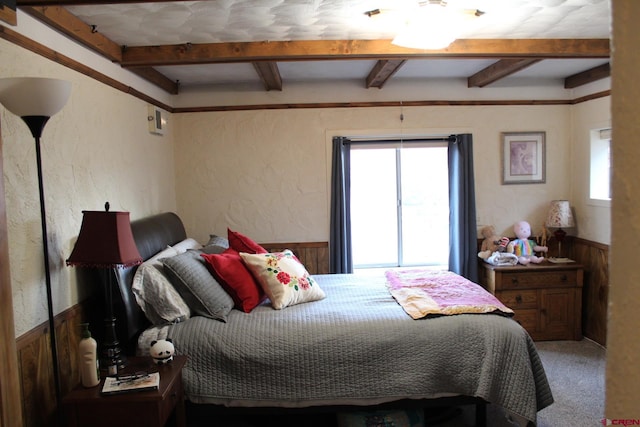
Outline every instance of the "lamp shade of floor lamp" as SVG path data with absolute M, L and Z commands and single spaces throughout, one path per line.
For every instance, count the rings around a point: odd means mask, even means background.
M 126 365 L 126 359 L 121 349 L 116 333 L 115 325 L 116 321 L 113 308 L 113 269 L 118 268 L 123 268 L 141 264 L 142 260 L 134 240 L 129 217 L 129 212 L 121 212 L 109 211 L 108 201 L 105 205 L 105 211 L 83 211 L 83 218 L 80 231 L 72 252 L 66 262 L 70 266 L 101 269 L 107 278 L 103 280 L 105 302 L 104 335 L 100 344 L 100 368 L 107 375 L 115 375 Z
M 562 229 L 565 228 L 575 227 L 575 223 L 570 204 L 568 200 L 554 200 L 551 201 L 545 225 L 549 228 L 555 228 L 554 236 L 558 242 L 558 257 L 561 258 L 561 248 L 562 242 L 567 233 Z
M 41 153 L 40 146 L 40 139 L 47 121 L 64 107 L 69 98 L 71 90 L 71 83 L 66 81 L 48 78 L 37 78 L 26 77 L 22 78 L 6 78 L 0 79 L 0 103 L 12 113 L 22 118 L 29 128 L 35 140 L 40 207 L 41 226 L 42 230 L 44 267 L 47 299 L 49 334 L 51 348 L 56 399 L 56 406 L 60 415 L 61 388 L 54 318 L 48 242 Z

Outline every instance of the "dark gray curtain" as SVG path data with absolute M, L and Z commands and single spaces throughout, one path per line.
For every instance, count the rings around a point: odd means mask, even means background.
M 330 255 L 330 273 L 353 273 L 353 266 L 351 243 L 350 204 L 350 151 L 349 140 L 344 137 L 333 137 L 331 196 L 330 239 L 329 243 Z
M 448 144 L 448 166 L 449 170 L 450 240 L 449 269 L 474 282 L 478 282 L 477 235 L 474 178 L 472 134 L 460 134 L 455 136 L 455 140 L 450 140 Z

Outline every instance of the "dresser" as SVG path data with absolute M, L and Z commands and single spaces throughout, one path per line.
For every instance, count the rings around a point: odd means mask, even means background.
M 545 261 L 539 264 L 508 266 L 495 266 L 485 263 L 484 285 L 503 303 L 515 311 L 514 319 L 526 329 L 534 340 L 580 340 L 582 336 L 581 326 L 582 306 L 583 266 L 576 263 L 555 264 Z

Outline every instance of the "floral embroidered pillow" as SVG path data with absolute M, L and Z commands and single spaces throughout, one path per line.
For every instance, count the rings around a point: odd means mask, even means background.
M 291 251 L 287 249 L 282 252 L 257 254 L 239 253 L 248 269 L 253 275 L 269 298 L 274 309 L 280 309 L 297 304 L 319 300 L 324 298 L 325 294 L 314 279 L 309 274 L 305 268 Z

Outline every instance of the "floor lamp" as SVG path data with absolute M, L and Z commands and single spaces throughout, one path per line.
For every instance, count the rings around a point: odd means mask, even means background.
M 56 407 L 58 408 L 61 401 L 61 390 L 54 317 L 50 268 L 44 192 L 40 143 L 40 137 L 49 118 L 61 110 L 69 99 L 71 88 L 71 82 L 47 78 L 5 78 L 0 80 L 0 102 L 9 111 L 22 118 L 29 128 L 35 140 L 39 193 L 43 248 L 43 253 L 47 300 L 49 331 L 53 364 L 54 382 L 56 397 Z
M 116 333 L 116 321 L 113 308 L 113 283 L 114 269 L 128 267 L 140 264 L 142 260 L 133 237 L 129 216 L 129 212 L 121 212 L 109 211 L 108 201 L 105 205 L 105 211 L 83 211 L 83 219 L 78 237 L 71 254 L 67 260 L 67 265 L 88 268 L 100 269 L 107 276 L 103 282 L 105 303 L 104 332 L 101 342 L 100 369 L 108 376 L 116 375 L 126 364 L 126 359 L 121 349 Z

